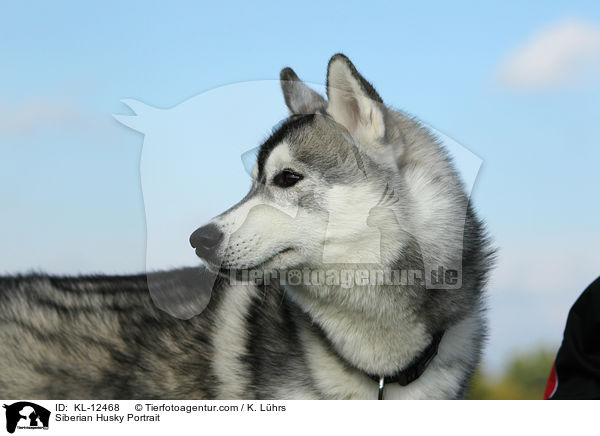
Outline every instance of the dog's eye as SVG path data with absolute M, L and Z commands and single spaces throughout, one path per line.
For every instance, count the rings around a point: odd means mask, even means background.
M 303 176 L 289 169 L 285 169 L 276 175 L 273 179 L 273 184 L 279 187 L 283 188 L 287 188 L 293 186 L 303 178 Z

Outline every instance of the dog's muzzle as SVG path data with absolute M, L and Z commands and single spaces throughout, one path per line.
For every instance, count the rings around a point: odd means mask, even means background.
M 223 239 L 224 235 L 215 224 L 211 223 L 195 230 L 190 237 L 190 244 L 195 250 L 197 256 L 213 263 L 217 263 L 216 260 L 218 259 L 217 252 L 217 248 Z

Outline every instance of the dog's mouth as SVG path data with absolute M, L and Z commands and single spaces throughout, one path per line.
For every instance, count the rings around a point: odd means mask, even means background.
M 257 270 L 261 268 L 269 262 L 281 255 L 287 253 L 294 251 L 296 249 L 293 247 L 287 247 L 278 251 L 264 260 L 254 265 L 242 264 L 237 265 L 224 263 L 217 264 L 213 259 L 208 259 L 202 258 L 207 267 L 211 272 L 216 273 L 222 275 L 229 276 L 232 270 Z
M 277 252 L 259 264 L 253 267 L 251 267 L 255 269 L 259 268 L 272 260 L 278 256 L 292 251 L 295 249 L 292 247 L 288 247 L 286 248 L 281 250 Z

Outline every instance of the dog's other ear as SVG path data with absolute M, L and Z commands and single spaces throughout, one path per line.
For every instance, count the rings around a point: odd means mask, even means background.
M 385 132 L 385 118 L 383 101 L 370 83 L 360 75 L 349 59 L 344 54 L 336 54 L 331 59 L 328 65 L 327 82 L 327 95 L 329 102 L 327 111 L 335 120 L 346 128 L 351 134 L 367 144 L 373 144 L 384 138 Z
M 280 73 L 280 82 L 286 104 L 291 114 L 309 114 L 314 113 L 319 109 L 326 107 L 325 99 L 319 94 L 304 84 L 290 67 L 283 69 Z

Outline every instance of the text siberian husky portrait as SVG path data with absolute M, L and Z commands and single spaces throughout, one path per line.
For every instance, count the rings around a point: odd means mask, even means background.
M 463 399 L 472 375 L 479 362 L 486 333 L 484 287 L 494 258 L 491 244 L 449 156 L 437 137 L 414 117 L 390 108 L 344 54 L 335 54 L 328 63 L 325 97 L 304 84 L 289 67 L 280 71 L 281 87 L 289 115 L 260 146 L 254 166 L 250 191 L 239 203 L 210 220 L 189 229 L 191 248 L 198 257 L 198 266 L 137 275 L 59 277 L 41 274 L 0 277 L 0 398 L 74 399 Z M 182 295 L 206 295 L 206 308 L 188 319 L 179 319 L 158 308 L 149 291 L 150 280 L 163 297 L 187 305 Z

